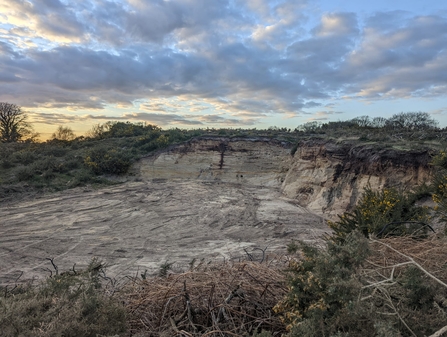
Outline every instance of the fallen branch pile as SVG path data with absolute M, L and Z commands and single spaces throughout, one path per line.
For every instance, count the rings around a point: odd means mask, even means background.
M 447 331 L 447 242 L 445 237 L 439 239 L 435 234 L 428 238 L 423 240 L 416 240 L 410 237 L 397 237 L 378 240 L 371 240 L 371 249 L 373 253 L 367 260 L 365 265 L 360 272 L 361 279 L 365 282 L 363 287 L 361 301 L 369 301 L 377 307 L 376 314 L 396 317 L 408 335 L 413 336 L 425 335 L 429 328 L 440 329 L 433 336 L 439 336 Z
M 435 235 L 431 235 L 428 239 L 420 240 L 416 240 L 410 236 L 388 238 L 371 241 L 371 249 L 374 253 L 367 261 L 370 267 L 364 270 L 370 272 L 369 277 L 375 277 L 377 281 L 391 280 L 395 278 L 410 265 L 416 267 L 438 283 L 447 287 L 447 268 L 446 270 L 447 257 L 446 253 L 447 243 L 445 238 L 440 239 Z
M 178 274 L 171 274 L 166 277 L 157 277 L 139 280 L 127 285 L 125 291 L 126 304 L 131 333 L 142 333 L 146 336 L 238 336 L 251 335 L 264 329 L 272 332 L 274 336 L 278 336 L 285 331 L 285 327 L 272 309 L 287 291 L 284 274 L 278 269 L 268 265 L 254 262 L 241 262 L 239 263 L 226 263 Z

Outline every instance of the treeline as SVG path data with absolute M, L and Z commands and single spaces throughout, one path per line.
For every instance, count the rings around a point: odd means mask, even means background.
M 434 130 L 438 130 L 439 123 L 426 112 L 401 112 L 403 113 L 396 114 L 389 118 L 377 117 L 372 118 L 368 116 L 364 116 L 356 117 L 350 120 L 344 121 L 339 121 L 323 123 L 316 121 L 306 123 L 299 126 L 296 130 L 305 132 L 323 130 L 342 128 L 384 129 L 388 130 L 409 131 Z

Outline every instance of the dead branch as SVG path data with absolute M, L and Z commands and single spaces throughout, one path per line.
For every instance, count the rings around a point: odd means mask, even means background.
M 428 337 L 439 337 L 443 335 L 443 334 L 447 332 L 447 326 L 444 326 L 444 327 L 440 329 L 433 334 Z
M 55 270 L 55 274 L 57 277 L 58 273 L 58 268 L 56 264 L 55 266 L 54 259 L 55 258 L 45 258 L 50 261 L 52 265 Z M 52 274 L 52 272 L 50 276 L 51 278 Z
M 186 280 L 184 280 L 183 288 L 184 298 L 185 298 L 187 315 L 189 321 L 194 331 L 197 331 L 197 329 L 193 322 L 194 318 L 194 315 L 192 310 L 191 305 L 190 297 L 186 289 Z
M 179 274 L 171 274 L 164 278 L 154 277 L 130 282 L 118 294 L 125 297 L 125 304 L 129 313 L 129 322 L 132 332 L 143 332 L 148 335 L 158 335 L 164 331 L 171 330 L 172 334 L 187 336 L 196 336 L 199 332 L 203 336 L 237 336 L 253 334 L 253 329 L 273 331 L 278 335 L 285 332 L 285 327 L 278 316 L 273 313 L 273 308 L 287 291 L 285 284 L 285 275 L 279 270 L 265 264 L 246 261 L 242 263 L 233 263 L 196 267 L 192 270 Z M 174 328 L 174 324 L 177 328 L 178 332 Z
M 398 317 L 401 322 L 414 337 L 418 337 L 417 336 L 408 325 L 399 313 L 395 306 L 394 305 L 392 300 L 391 297 L 386 289 L 379 287 L 378 289 L 385 297 L 387 301 L 388 307 L 393 310 L 393 314 L 394 314 Z
M 362 287 L 362 289 L 366 288 L 373 287 L 380 285 L 393 285 L 397 282 L 393 282 L 394 278 L 394 273 L 396 268 L 402 266 L 410 264 L 413 264 L 412 260 L 407 262 L 405 262 L 397 264 L 391 266 L 381 267 L 382 268 L 392 268 L 391 274 L 389 278 L 387 278 L 384 280 L 377 282 L 372 283 L 368 285 Z
M 234 297 L 238 296 L 238 294 L 237 293 L 240 287 L 240 284 L 238 284 L 236 288 L 228 295 L 224 302 L 224 303 L 223 307 L 222 305 L 218 313 L 217 322 L 218 323 L 223 319 L 221 318 L 225 318 L 226 322 L 228 319 L 228 317 L 225 311 L 225 304 L 229 304 Z
M 398 254 L 406 258 L 407 259 L 418 268 L 428 276 L 440 284 L 447 288 L 447 284 L 440 280 L 429 272 L 418 263 L 411 257 L 407 255 L 402 253 L 396 249 L 389 245 L 383 242 L 376 240 L 371 239 L 371 241 L 385 246 L 392 250 Z

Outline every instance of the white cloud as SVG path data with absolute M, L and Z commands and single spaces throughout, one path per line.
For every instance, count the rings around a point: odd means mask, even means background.
M 138 113 L 151 113 L 150 117 L 159 120 L 170 117 L 175 124 L 183 121 L 176 118 L 184 113 L 208 116 L 182 122 L 189 123 L 252 122 L 257 118 L 279 114 L 294 116 L 319 107 L 325 99 L 356 98 L 371 100 L 410 97 L 445 97 L 447 84 L 447 17 L 441 14 L 420 16 L 401 11 L 377 13 L 361 18 L 353 13 L 320 13 L 314 26 L 310 28 L 308 18 L 316 13 L 308 9 L 305 1 L 243 0 L 210 2 L 206 0 L 100 1 L 64 2 L 57 0 L 6 0 L 0 4 L 0 12 L 7 18 L 0 26 L 0 100 L 14 100 L 22 106 L 55 109 L 102 110 L 110 106 L 123 109 L 139 105 Z M 328 117 L 322 113 L 318 118 Z
M 316 27 L 315 31 L 316 35 L 324 37 L 329 36 L 336 36 L 353 34 L 357 33 L 357 21 L 355 13 L 327 13 L 322 16 L 320 26 Z

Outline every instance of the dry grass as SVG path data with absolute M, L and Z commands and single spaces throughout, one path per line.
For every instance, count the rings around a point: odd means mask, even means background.
M 217 264 L 206 268 L 199 268 L 179 274 L 171 274 L 166 277 L 158 277 L 134 282 L 126 286 L 123 292 L 126 302 L 126 306 L 131 333 L 147 336 L 238 336 L 251 335 L 264 329 L 272 332 L 273 336 L 277 336 L 286 331 L 280 319 L 272 310 L 277 303 L 286 293 L 285 275 L 277 268 L 265 263 L 248 262 Z

